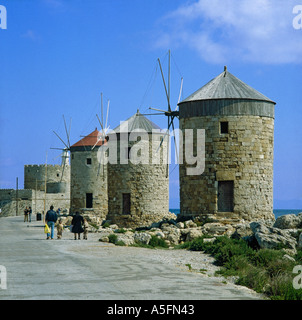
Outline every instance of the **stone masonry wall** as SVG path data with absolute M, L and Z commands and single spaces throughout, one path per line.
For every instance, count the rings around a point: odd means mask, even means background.
M 100 165 L 98 158 L 98 148 L 96 148 L 92 151 L 77 151 L 71 153 L 71 211 L 74 212 L 78 211 L 82 212 L 93 213 L 103 218 L 105 218 L 108 212 L 108 203 L 107 180 L 107 165 Z M 87 209 L 86 206 L 86 193 L 93 193 L 93 208 Z M 87 164 L 87 159 L 91 158 L 91 165 Z
M 191 128 L 205 129 L 205 162 L 205 170 L 203 174 L 198 176 L 186 176 L 186 164 L 180 166 L 180 206 L 182 215 L 205 215 L 209 214 L 216 218 L 243 219 L 249 221 L 264 218 L 273 218 L 273 152 L 274 118 L 255 116 L 205 116 L 184 119 L 180 119 L 180 129 Z M 225 213 L 219 212 L 217 204 L 218 194 L 218 181 L 234 181 L 234 211 Z M 229 126 L 229 134 L 220 134 L 220 121 L 227 121 Z
M 24 189 L 36 189 L 41 191 L 45 191 L 45 175 L 47 174 L 47 183 L 65 182 L 68 190 L 69 190 L 70 180 L 70 165 L 65 165 L 63 171 L 63 167 L 59 165 L 24 165 Z M 47 172 L 46 171 L 47 168 Z
M 39 212 L 42 213 L 44 212 L 44 203 L 45 205 L 45 211 L 49 210 L 50 206 L 53 205 L 55 209 L 61 208 L 62 213 L 65 209 L 69 214 L 70 202 L 69 194 L 64 193 L 58 194 L 52 194 L 46 193 L 42 191 L 38 191 L 25 189 L 21 189 L 17 191 L 13 189 L 0 189 L 0 207 L 3 215 L 7 216 L 16 215 L 23 215 L 24 210 L 26 206 L 32 208 L 33 215 Z
M 160 141 L 160 136 L 158 136 L 158 140 L 152 144 L 151 134 L 148 140 L 140 140 L 142 150 L 149 150 L 148 164 L 134 164 L 129 160 L 129 164 L 120 164 L 121 157 L 120 148 L 118 148 L 118 155 L 117 153 L 118 164 L 108 164 L 108 192 L 109 210 L 108 219 L 120 226 L 129 227 L 135 227 L 148 225 L 153 222 L 161 220 L 169 211 L 169 178 L 166 176 L 167 172 L 167 167 L 165 163 L 167 148 L 167 138 L 164 142 L 161 149 L 157 152 Z M 131 210 L 130 214 L 123 214 L 123 193 L 130 193 L 130 206 Z M 158 157 L 158 164 L 152 164 L 152 155 Z M 132 147 L 135 143 L 129 141 L 129 147 Z

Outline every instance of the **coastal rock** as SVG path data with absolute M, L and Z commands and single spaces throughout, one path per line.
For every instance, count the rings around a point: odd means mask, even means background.
M 100 228 L 98 231 L 99 235 L 100 233 L 100 238 L 99 240 L 103 242 L 109 242 L 109 235 L 114 233 L 114 231 L 112 229 L 108 228 Z
M 243 238 L 249 237 L 253 235 L 253 233 L 250 227 L 250 224 L 248 223 L 242 223 L 234 226 L 235 230 L 233 234 L 232 233 L 232 238 L 238 239 Z
M 119 226 L 117 224 L 113 224 L 108 227 L 113 230 L 119 229 Z
M 99 240 L 99 241 L 104 242 L 109 242 L 109 237 L 104 235 L 102 235 Z
M 281 229 L 294 229 L 301 228 L 302 226 L 302 214 L 297 215 L 297 216 L 294 214 L 287 214 L 289 215 L 284 215 L 277 218 L 273 226 L 273 227 Z
M 137 242 L 141 243 L 146 244 L 148 245 L 151 239 L 151 235 L 150 234 L 145 232 L 140 232 L 142 233 L 135 233 L 134 236 L 134 241 Z
M 281 245 L 285 245 L 284 246 L 289 248 L 295 250 L 296 246 L 296 239 L 291 236 L 290 233 L 285 230 L 284 230 L 277 228 L 272 227 L 268 227 L 261 222 L 253 222 L 250 224 L 251 230 L 252 230 L 260 248 L 276 249 L 277 248 Z
M 190 228 L 192 229 L 188 229 L 188 231 L 186 235 L 186 241 L 191 241 L 202 236 L 203 234 L 202 230 L 198 228 Z
M 225 235 L 229 236 L 234 233 L 235 230 L 233 226 L 229 225 L 225 225 L 220 223 L 216 223 L 206 223 L 202 228 L 203 234 L 206 234 L 216 236 L 221 235 Z
M 178 228 L 183 229 L 184 229 L 184 223 L 182 222 L 178 222 L 177 225 Z
M 172 244 L 179 244 L 181 235 L 181 231 L 177 227 L 171 226 L 169 227 L 165 227 L 163 230 L 164 235 L 165 233 L 165 239 L 169 241 Z
M 132 232 L 127 232 L 125 233 L 117 234 L 117 238 L 116 243 L 119 242 L 125 243 L 123 244 L 127 246 L 134 244 L 135 242 L 134 236 Z
M 193 228 L 197 227 L 197 224 L 191 220 L 189 220 L 185 222 L 185 224 L 187 228 Z

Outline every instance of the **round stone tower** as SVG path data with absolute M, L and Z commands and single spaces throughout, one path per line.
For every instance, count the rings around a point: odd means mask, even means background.
M 167 137 L 159 149 L 160 141 L 164 134 L 159 127 L 138 112 L 134 115 L 122 123 L 109 134 L 109 155 L 115 148 L 117 156 L 114 164 L 111 158 L 108 165 L 108 219 L 122 227 L 132 227 L 147 226 L 154 222 L 160 221 L 169 214 L 169 179 L 167 173 L 166 157 L 167 147 Z
M 70 180 L 71 188 L 70 186 L 71 198 L 71 212 L 75 213 L 76 211 L 95 214 L 100 216 L 102 218 L 106 218 L 108 211 L 107 179 L 107 166 L 102 164 L 98 156 L 99 148 L 103 145 L 104 141 L 99 139 L 101 133 L 97 129 L 90 134 L 70 147 L 70 151 L 71 157 L 70 156 L 71 176 Z
M 243 219 L 249 221 L 257 219 L 273 219 L 273 151 L 274 129 L 274 113 L 275 103 L 240 80 L 227 71 L 226 66 L 224 72 L 208 83 L 179 104 L 179 113 L 180 129 L 183 133 L 185 129 L 205 129 L 205 162 L 204 173 L 197 175 L 187 175 L 187 169 L 191 166 L 186 163 L 185 156 L 185 137 L 183 141 L 183 163 L 180 167 L 180 205 L 181 215 L 212 217 L 219 220 L 233 222 Z M 197 146 L 196 132 L 194 133 L 193 148 Z

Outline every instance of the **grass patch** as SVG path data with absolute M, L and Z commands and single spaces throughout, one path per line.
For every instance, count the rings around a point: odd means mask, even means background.
M 153 235 L 150 240 L 149 244 L 151 247 L 158 248 L 168 248 L 168 246 L 164 239 L 158 237 Z
M 156 236 L 152 235 L 150 240 L 149 243 L 150 244 L 146 244 L 139 242 L 134 243 L 136 244 L 130 245 L 136 247 L 140 247 L 152 249 L 158 248 L 161 249 L 165 249 L 169 247 L 165 241 L 163 239 Z
M 109 242 L 110 243 L 116 244 L 117 240 L 117 235 L 115 234 L 111 234 L 108 236 Z
M 192 269 L 192 268 L 191 264 L 185 264 L 185 266 L 187 266 L 190 272 Z
M 296 275 L 292 272 L 295 265 L 302 264 L 302 251 L 300 250 L 295 257 L 296 262 L 283 259 L 284 253 L 282 250 L 270 249 L 262 249 L 256 250 L 250 247 L 247 242 L 242 239 L 231 239 L 225 236 L 217 238 L 212 244 L 203 241 L 204 237 L 197 238 L 189 243 L 181 246 L 194 251 L 202 251 L 213 256 L 217 265 L 221 267 L 219 274 L 226 277 L 231 276 L 239 277 L 236 283 L 250 288 L 259 293 L 263 293 L 273 300 L 302 300 L 302 289 L 297 290 L 293 288 L 293 280 Z
M 104 228 L 109 228 L 110 227 L 110 223 L 106 222 L 101 226 Z

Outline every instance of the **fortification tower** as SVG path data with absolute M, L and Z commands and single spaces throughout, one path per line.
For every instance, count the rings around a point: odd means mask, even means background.
M 103 218 L 105 218 L 108 212 L 107 176 L 107 166 L 102 164 L 98 156 L 99 148 L 105 143 L 101 138 L 101 133 L 96 129 L 92 133 L 82 139 L 70 147 L 71 160 L 70 158 L 71 166 L 71 210 L 74 214 L 76 211 L 96 214 Z
M 70 182 L 70 167 L 68 161 L 63 165 L 24 165 L 24 189 L 31 189 L 41 191 L 45 191 L 45 178 L 46 180 L 46 187 L 47 193 L 64 193 L 69 192 Z
M 108 167 L 108 219 L 120 226 L 131 227 L 146 226 L 153 222 L 160 221 L 169 211 L 169 180 L 166 169 L 167 138 L 159 149 L 160 141 L 163 135 L 159 127 L 137 111 L 132 117 L 122 123 L 109 134 L 109 153 L 111 153 L 111 148 L 116 144 L 117 154 L 116 163 L 109 162 Z
M 274 113 L 275 103 L 240 80 L 227 71 L 226 66 L 224 72 L 184 100 L 179 103 L 179 111 L 180 129 L 205 129 L 205 170 L 201 175 L 189 176 L 185 170 L 189 167 L 185 161 L 180 167 L 180 203 L 181 215 L 209 216 L 219 219 L 233 220 L 244 219 L 249 221 L 261 218 L 273 218 L 273 150 L 274 128 Z M 193 144 L 196 149 L 196 137 Z

